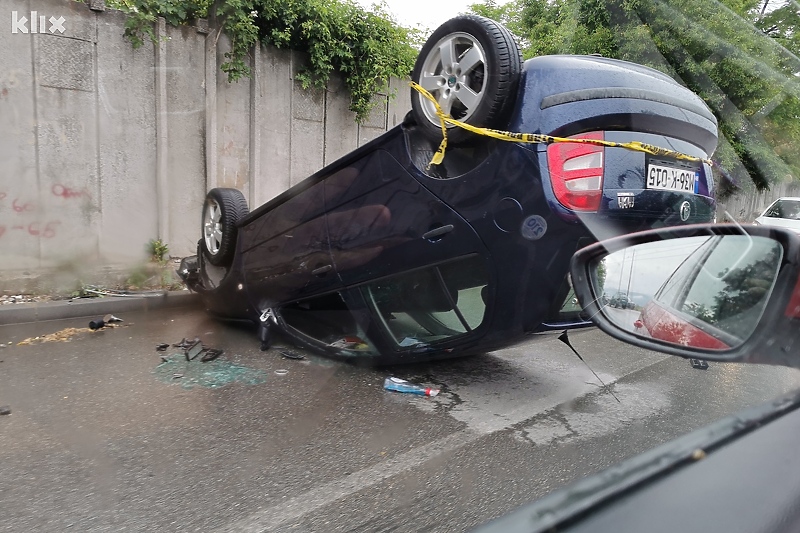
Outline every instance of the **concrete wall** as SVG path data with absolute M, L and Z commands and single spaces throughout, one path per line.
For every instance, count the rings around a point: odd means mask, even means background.
M 230 44 L 225 37 L 193 27 L 170 28 L 162 21 L 155 26 L 159 44 L 147 43 L 136 51 L 123 36 L 125 16 L 116 10 L 92 11 L 86 4 L 67 0 L 0 0 L 0 87 L 0 272 L 54 268 L 72 264 L 115 265 L 134 264 L 145 257 L 145 244 L 156 237 L 167 243 L 173 256 L 192 255 L 200 235 L 201 210 L 206 190 L 218 186 L 242 189 L 251 206 L 258 206 L 312 173 L 399 123 L 410 106 L 409 90 L 396 79 L 397 99 L 376 95 L 377 107 L 364 125 L 358 125 L 348 107 L 350 98 L 339 79 L 332 80 L 326 90 L 305 91 L 293 79 L 303 60 L 302 54 L 268 48 L 255 49 L 251 55 L 253 77 L 231 84 L 219 67 Z M 11 32 L 12 11 L 29 19 L 31 10 L 47 17 L 64 17 L 65 33 L 35 32 Z

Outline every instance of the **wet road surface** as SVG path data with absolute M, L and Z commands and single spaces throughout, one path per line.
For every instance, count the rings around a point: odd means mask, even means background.
M 745 407 L 761 403 L 800 386 L 798 371 L 766 366 L 712 364 L 706 371 L 692 369 L 687 361 L 625 346 L 593 329 L 571 335 L 574 346 L 620 401 L 598 386 L 595 376 L 568 348 L 553 337 L 487 355 L 446 362 L 377 369 L 332 361 L 307 353 L 304 360 L 285 359 L 280 353 L 285 344 L 261 353 L 254 331 L 216 322 L 200 311 L 182 309 L 125 315 L 124 327 L 76 334 L 71 340 L 17 346 L 22 339 L 88 325 L 86 318 L 0 327 L 0 365 L 0 405 L 9 405 L 13 414 L 0 417 L 0 531 L 413 531 L 444 532 L 466 531 L 566 484 Z M 175 347 L 158 353 L 154 346 L 197 336 L 226 352 L 213 363 L 185 362 Z M 383 391 L 382 383 L 389 374 L 443 390 L 437 398 L 425 398 Z

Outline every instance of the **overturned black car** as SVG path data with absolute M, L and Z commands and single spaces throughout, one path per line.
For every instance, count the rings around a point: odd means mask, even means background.
M 610 142 L 605 145 L 564 142 L 528 144 L 497 140 L 449 125 L 447 152 L 441 164 L 429 165 L 443 135 L 436 105 L 419 92 L 412 93 L 412 110 L 402 124 L 330 165 L 250 213 L 242 194 L 234 189 L 213 189 L 207 195 L 197 256 L 184 260 L 179 272 L 189 288 L 201 294 L 209 311 L 220 318 L 249 320 L 258 325 L 265 345 L 276 329 L 301 345 L 338 357 L 362 357 L 383 363 L 459 356 L 488 351 L 519 342 L 531 333 L 591 325 L 576 303 L 568 279 L 570 259 L 577 249 L 603 238 L 648 228 L 712 221 L 715 209 L 713 175 L 706 161 L 717 145 L 717 122 L 701 99 L 667 76 L 644 66 L 595 56 L 542 56 L 524 62 L 510 33 L 495 21 L 471 15 L 456 17 L 436 30 L 422 49 L 412 76 L 450 117 L 473 126 Z M 636 141 L 664 148 L 693 157 L 689 158 L 654 155 L 607 144 Z

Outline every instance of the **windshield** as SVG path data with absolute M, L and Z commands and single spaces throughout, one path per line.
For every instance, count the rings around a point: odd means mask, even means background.
M 789 219 L 790 220 L 800 220 L 800 200 L 777 200 L 764 214 L 765 217 Z
M 800 387 L 800 372 L 790 367 L 710 362 L 708 368 L 616 340 L 597 329 L 569 274 L 573 253 L 592 244 L 646 230 L 728 222 L 747 226 L 762 216 L 800 221 L 800 10 L 797 0 L 385 0 L 0 0 L 0 531 L 128 531 L 467 532 L 529 502 L 720 419 Z M 764 262 L 781 254 L 773 246 L 702 238 L 689 249 L 664 247 L 619 253 L 597 268 L 598 307 L 634 332 L 653 301 L 685 321 L 719 329 L 728 349 L 766 320 Z M 743 291 L 727 284 L 743 277 L 751 284 Z M 643 273 L 634 266 L 649 258 L 653 267 Z

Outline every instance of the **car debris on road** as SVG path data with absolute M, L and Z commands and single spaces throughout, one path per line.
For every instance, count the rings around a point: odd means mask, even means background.
M 299 360 L 304 360 L 305 356 L 301 354 L 294 352 L 286 350 L 281 350 L 280 352 L 282 356 L 283 357 L 288 359 Z
M 184 358 L 188 362 L 193 361 L 199 357 L 201 362 L 206 363 L 214 360 L 224 353 L 223 349 L 210 348 L 204 345 L 200 338 L 196 337 L 192 340 L 188 340 L 184 337 L 177 343 L 172 344 L 171 346 L 182 349 Z M 170 347 L 170 343 L 161 343 L 156 346 L 156 351 L 164 352 Z M 165 363 L 169 361 L 168 357 L 162 355 L 161 360 Z
M 107 314 L 101 319 L 93 320 L 89 322 L 89 328 L 92 330 L 97 330 L 116 323 L 123 322 L 123 320 L 111 314 Z
M 428 388 L 414 384 L 402 379 L 394 377 L 387 377 L 384 382 L 384 389 L 390 391 L 414 394 L 419 395 L 434 397 L 438 395 L 440 391 L 439 389 Z
M 205 354 L 201 358 L 201 362 L 208 362 L 213 360 L 220 356 L 224 351 L 220 349 L 215 349 L 209 348 L 205 350 Z
M 161 381 L 168 384 L 180 384 L 182 388 L 189 390 L 195 387 L 215 389 L 234 383 L 238 383 L 246 385 L 256 385 L 266 382 L 267 375 L 265 371 L 240 365 L 225 359 L 216 359 L 223 351 L 210 349 L 205 355 L 209 358 L 201 365 L 198 361 L 187 361 L 184 353 L 175 353 L 169 356 L 161 355 L 160 362 L 152 372 Z

